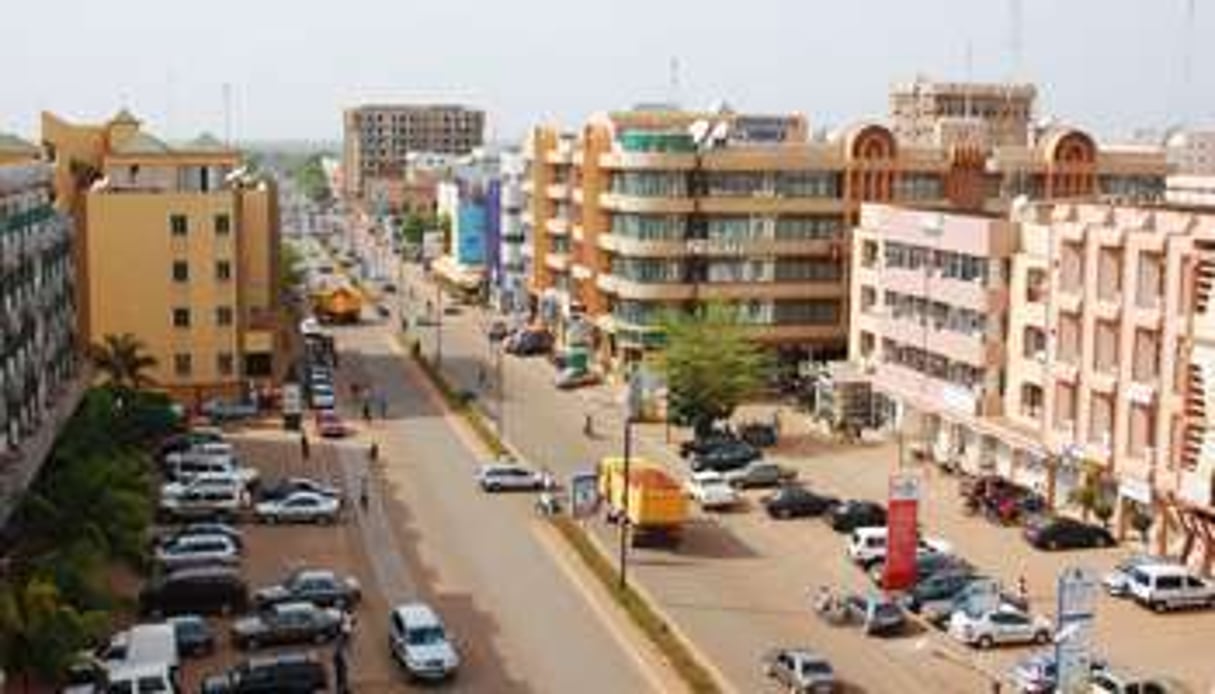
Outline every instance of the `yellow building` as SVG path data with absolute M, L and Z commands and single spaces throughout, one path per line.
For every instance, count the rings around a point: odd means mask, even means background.
M 141 129 L 141 123 L 125 110 L 103 125 L 74 125 L 46 112 L 42 119 L 44 145 L 54 161 L 59 204 L 78 220 L 78 304 L 81 308 L 80 335 L 95 343 L 108 334 L 133 333 L 159 362 L 151 374 L 157 383 L 179 398 L 196 402 L 215 395 L 235 396 L 250 386 L 268 386 L 286 365 L 274 362 L 277 342 L 279 218 L 276 188 L 271 181 L 251 175 L 242 169 L 241 154 L 207 135 L 181 145 L 168 145 Z

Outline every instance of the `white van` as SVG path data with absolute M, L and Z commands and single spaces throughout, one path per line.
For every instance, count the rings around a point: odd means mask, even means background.
M 168 454 L 165 458 L 165 462 L 170 465 L 183 461 L 195 459 L 222 456 L 231 457 L 235 455 L 235 447 L 228 441 L 208 441 L 207 442 L 197 443 L 185 450 Z
M 181 690 L 177 684 L 177 679 L 172 670 L 164 664 L 146 663 L 121 663 L 107 669 L 105 694 L 175 694 Z
M 259 473 L 255 468 L 239 465 L 235 458 L 225 455 L 184 459 L 168 465 L 168 475 L 176 482 L 188 482 L 201 475 L 224 476 L 229 476 L 239 479 L 244 486 L 254 485 L 259 480 Z
M 851 533 L 847 549 L 849 556 L 853 562 L 867 569 L 885 561 L 887 550 L 887 527 L 862 527 L 856 529 Z M 930 553 L 953 554 L 953 546 L 948 542 L 938 538 L 921 537 L 918 542 L 917 553 L 924 554 Z
M 1215 586 L 1203 579 L 1192 575 L 1182 566 L 1174 564 L 1148 564 L 1134 568 L 1130 571 L 1128 586 L 1130 594 L 1136 602 L 1157 612 L 1186 607 L 1215 607 Z

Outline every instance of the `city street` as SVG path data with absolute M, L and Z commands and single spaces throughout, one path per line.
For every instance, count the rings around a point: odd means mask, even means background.
M 788 645 L 810 646 L 827 654 L 845 679 L 868 691 L 982 691 L 989 678 L 977 670 L 1002 676 L 1030 650 L 1020 647 L 979 654 L 957 646 L 942 634 L 931 632 L 886 641 L 864 638 L 858 632 L 833 629 L 815 619 L 806 605 L 808 591 L 821 584 L 861 589 L 869 583 L 845 558 L 845 540 L 818 521 L 775 523 L 763 516 L 753 494 L 750 512 L 705 516 L 693 524 L 687 542 L 678 552 L 636 551 L 632 575 L 695 644 L 707 661 L 741 692 L 763 688 L 758 659 L 767 648 Z M 609 386 L 565 393 L 552 388 L 553 368 L 544 359 L 505 358 L 506 437 L 534 463 L 563 473 L 590 468 L 598 458 L 621 450 L 621 406 Z M 928 475 L 923 516 L 926 532 L 947 538 L 969 561 L 1013 587 L 1024 576 L 1036 612 L 1049 615 L 1054 611 L 1054 578 L 1063 567 L 1078 564 L 1104 570 L 1135 547 L 1093 552 L 1040 553 L 1028 547 L 1014 528 L 1001 528 L 962 514 L 953 478 Z M 1196 632 L 1215 639 L 1215 617 L 1208 613 L 1185 613 L 1160 617 L 1131 604 L 1102 597 L 1096 630 L 1098 651 L 1117 665 L 1180 678 L 1196 687 L 1212 681 L 1215 670 L 1195 640 Z M 798 468 L 803 481 L 837 495 L 883 500 L 894 450 L 891 445 L 846 448 L 809 442 L 798 452 L 783 447 L 777 458 Z M 496 416 L 495 370 L 479 309 L 464 308 L 459 315 L 443 317 L 443 368 L 462 389 L 484 393 L 484 408 Z M 658 425 L 642 425 L 635 449 L 642 455 L 681 468 Z M 407 307 L 413 313 L 436 292 L 412 266 L 408 269 L 416 301 Z M 427 326 L 416 330 L 426 354 L 434 355 L 437 328 Z M 590 441 L 580 432 L 583 414 L 592 413 L 599 438 Z M 597 526 L 598 538 L 614 548 L 612 529 Z M 484 390 L 480 385 L 482 372 L 489 374 Z

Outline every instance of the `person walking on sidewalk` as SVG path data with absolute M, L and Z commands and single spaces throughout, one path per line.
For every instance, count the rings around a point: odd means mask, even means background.
M 310 443 L 306 431 L 301 431 L 299 439 L 301 458 L 304 461 L 308 461 L 310 457 Z

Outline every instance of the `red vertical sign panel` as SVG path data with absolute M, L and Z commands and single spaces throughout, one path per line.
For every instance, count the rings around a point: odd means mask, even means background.
M 883 587 L 889 591 L 905 590 L 913 586 L 916 581 L 916 563 L 918 540 L 918 528 L 917 517 L 920 492 L 919 477 L 904 473 L 897 473 L 891 476 L 887 518 L 887 552 L 883 577 Z

